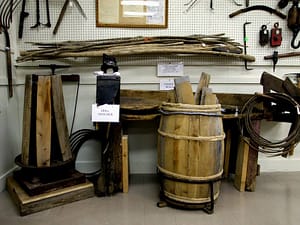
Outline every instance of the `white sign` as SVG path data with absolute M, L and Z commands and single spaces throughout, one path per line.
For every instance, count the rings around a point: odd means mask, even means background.
M 172 62 L 168 63 L 158 63 L 157 68 L 157 76 L 183 76 L 184 74 L 184 64 L 181 62 L 175 63 L 171 63 Z
M 174 79 L 161 79 L 160 82 L 160 90 L 173 90 L 175 85 L 174 83 Z
M 92 104 L 92 122 L 119 122 L 120 110 L 120 105 L 114 105 L 106 104 L 97 106 L 97 104 Z

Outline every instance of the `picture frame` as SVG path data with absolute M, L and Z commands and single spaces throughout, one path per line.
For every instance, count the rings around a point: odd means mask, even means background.
M 142 28 L 167 28 L 168 24 L 168 0 L 96 0 L 96 27 L 107 27 Z

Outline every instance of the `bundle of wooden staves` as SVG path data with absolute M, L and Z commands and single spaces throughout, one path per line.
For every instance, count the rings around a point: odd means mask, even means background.
M 105 54 L 117 56 L 121 56 L 166 54 L 195 55 L 211 55 L 233 57 L 248 61 L 255 61 L 255 57 L 243 53 L 242 45 L 230 38 L 226 37 L 222 34 L 206 35 L 174 36 L 159 36 L 145 37 L 141 36 L 133 37 L 126 37 L 98 40 L 68 41 L 52 43 L 29 43 L 38 48 L 24 51 L 21 51 L 17 61 L 22 62 L 36 60 L 46 60 L 59 58 L 76 57 L 99 57 Z

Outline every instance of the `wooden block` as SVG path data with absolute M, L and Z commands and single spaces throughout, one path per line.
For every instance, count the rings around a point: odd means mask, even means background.
M 25 79 L 24 103 L 23 116 L 23 123 L 22 142 L 22 163 L 27 166 L 29 165 L 29 159 L 30 139 L 31 120 L 31 116 L 32 90 L 32 75 L 27 75 Z
M 234 181 L 234 185 L 236 188 L 238 190 L 242 192 L 245 191 L 246 183 L 247 171 L 248 159 L 249 151 L 249 147 L 248 143 L 245 142 L 241 136 L 240 138 L 237 156 L 236 169 Z
M 193 94 L 192 87 L 189 80 L 189 77 L 185 76 L 183 77 L 181 77 L 174 80 L 175 81 L 175 85 L 176 99 L 178 103 L 189 104 L 195 104 L 195 102 Z
M 51 109 L 51 76 L 39 76 L 38 80 L 37 95 L 36 131 L 36 144 L 37 152 L 36 150 L 37 158 L 37 167 L 50 166 L 51 144 Z
M 128 135 L 123 135 L 122 138 L 122 189 L 124 193 L 128 193 L 129 185 L 129 175 L 128 158 Z
M 42 194 L 34 196 L 29 196 L 19 185 L 14 179 L 13 177 L 7 177 L 7 189 L 11 197 L 17 206 L 19 210 L 21 216 L 29 215 L 30 214 L 48 209 L 59 206 L 76 201 L 86 199 L 94 196 L 94 190 L 92 182 L 86 181 L 85 183 L 72 186 L 72 187 L 63 188 L 49 193 Z
M 200 100 L 201 100 L 200 98 L 202 94 L 202 90 L 204 87 L 208 87 L 210 80 L 210 75 L 204 72 L 202 72 L 195 94 L 195 104 L 200 104 Z
M 67 161 L 71 159 L 72 158 L 72 154 L 70 146 L 69 138 L 69 134 L 67 124 L 65 109 L 63 92 L 62 87 L 62 83 L 61 76 L 57 75 L 55 75 L 51 77 L 52 85 L 52 92 L 53 108 L 55 120 L 57 131 L 59 141 L 60 149 L 62 156 L 63 161 Z

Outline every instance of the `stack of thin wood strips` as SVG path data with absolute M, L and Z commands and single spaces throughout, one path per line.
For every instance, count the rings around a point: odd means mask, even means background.
M 21 62 L 37 60 L 44 60 L 60 58 L 75 57 L 98 57 L 104 54 L 108 54 L 116 56 L 121 56 L 159 54 L 202 55 L 208 54 L 233 57 L 249 61 L 255 61 L 255 57 L 243 54 L 242 45 L 234 40 L 224 36 L 224 34 L 217 34 L 213 35 L 202 35 L 180 36 L 161 36 L 145 37 L 141 36 L 135 37 L 129 37 L 109 39 L 84 41 L 68 41 L 52 43 L 44 43 L 31 42 L 29 43 L 39 48 L 20 52 L 20 57 L 18 57 L 17 62 Z

